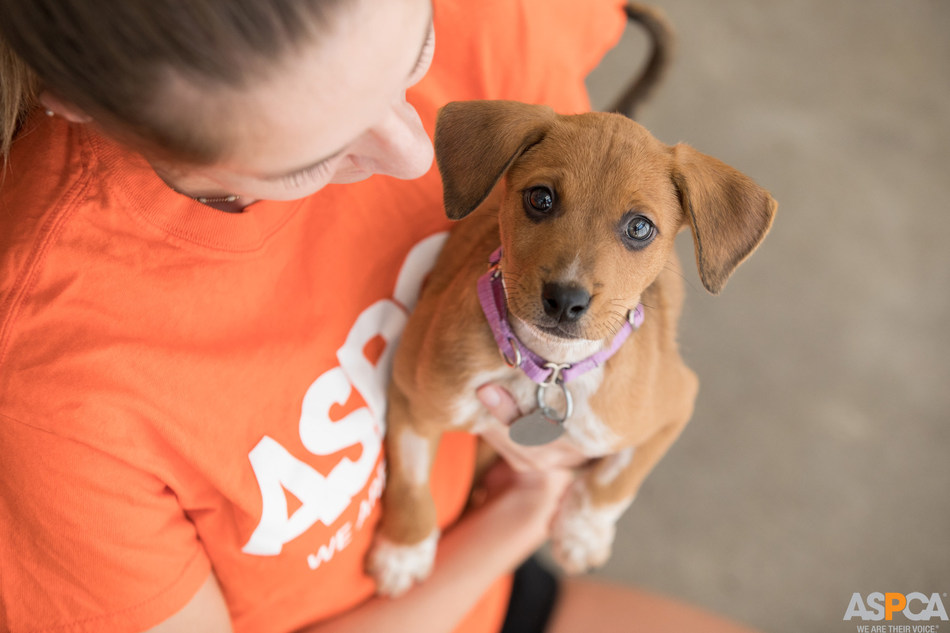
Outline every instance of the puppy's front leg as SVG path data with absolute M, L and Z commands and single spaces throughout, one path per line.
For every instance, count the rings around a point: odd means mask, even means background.
M 431 572 L 439 536 L 435 508 L 429 485 L 430 471 L 441 433 L 430 429 L 430 434 L 421 434 L 410 415 L 405 396 L 395 388 L 391 388 L 387 421 L 388 427 L 385 441 L 388 461 L 387 483 L 383 493 L 383 514 L 367 564 L 368 571 L 377 580 L 377 592 L 383 595 L 397 596 L 409 589 L 413 583 L 424 580 Z
M 639 447 L 629 447 L 617 453 L 597 459 L 584 470 L 568 491 L 555 517 L 552 529 L 552 551 L 555 559 L 567 573 L 576 574 L 604 564 L 610 556 L 618 519 L 633 501 L 644 479 L 677 438 L 685 426 L 685 422 L 664 427 Z

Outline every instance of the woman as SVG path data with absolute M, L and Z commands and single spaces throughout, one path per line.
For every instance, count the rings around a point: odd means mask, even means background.
M 429 140 L 437 107 L 452 99 L 506 98 L 552 105 L 565 113 L 588 108 L 582 79 L 619 35 L 624 20 L 615 1 L 528 0 L 469 3 L 421 0 L 227 0 L 100 3 L 95 0 L 1 0 L 4 177 L 0 188 L 0 285 L 0 510 L 3 630 L 214 631 L 498 631 L 508 612 L 509 626 L 544 628 L 555 589 L 509 603 L 512 571 L 546 539 L 549 519 L 570 477 L 571 454 L 564 447 L 526 454 L 495 440 L 518 470 L 495 469 L 482 507 L 463 514 L 474 457 L 473 438 L 458 435 L 445 441 L 433 478 L 444 535 L 433 577 L 400 600 L 373 599 L 373 582 L 362 573 L 384 483 L 381 450 L 384 387 L 392 351 L 446 225 Z M 630 625 L 631 614 L 648 630 L 729 630 L 728 625 L 650 596 L 573 580 L 564 584 L 548 630 Z M 487 385 L 481 396 L 501 421 L 515 416 L 510 400 Z

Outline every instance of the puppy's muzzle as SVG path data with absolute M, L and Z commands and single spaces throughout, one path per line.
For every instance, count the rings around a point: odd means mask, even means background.
M 567 324 L 576 323 L 587 311 L 591 301 L 591 297 L 587 290 L 579 286 L 573 284 L 549 283 L 543 285 L 541 296 L 544 313 L 558 324 Z

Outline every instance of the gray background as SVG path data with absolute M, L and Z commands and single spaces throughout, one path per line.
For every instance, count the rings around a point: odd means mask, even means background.
M 737 167 L 768 188 L 781 205 L 774 228 L 758 252 L 738 270 L 720 297 L 707 296 L 698 281 L 688 234 L 680 236 L 680 251 L 689 285 L 681 335 L 682 354 L 702 379 L 696 414 L 683 436 L 650 477 L 620 526 L 614 557 L 600 575 L 677 596 L 774 633 L 855 631 L 860 621 L 841 621 L 853 592 L 950 592 L 950 247 L 950 3 L 946 0 L 718 0 L 656 0 L 678 30 L 678 50 L 666 81 L 640 113 L 639 120 L 664 142 L 684 141 Z M 605 107 L 645 53 L 646 38 L 634 26 L 589 80 L 595 105 Z M 890 624 L 910 624 L 899 615 Z

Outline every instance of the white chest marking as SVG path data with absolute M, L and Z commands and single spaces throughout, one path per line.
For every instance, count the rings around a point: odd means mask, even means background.
M 577 446 L 589 457 L 603 456 L 613 452 L 617 443 L 620 438 L 613 430 L 609 428 L 591 408 L 589 402 L 590 398 L 602 386 L 604 367 L 598 367 L 586 373 L 566 385 L 571 391 L 574 401 L 574 413 L 565 423 L 566 433 Z

